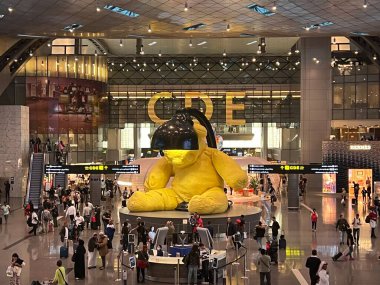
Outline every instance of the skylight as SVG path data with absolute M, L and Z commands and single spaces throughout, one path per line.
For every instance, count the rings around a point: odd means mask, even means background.
M 370 34 L 366 32 L 351 32 L 351 34 L 359 36 L 367 36 Z
M 254 3 L 247 6 L 247 8 L 250 9 L 250 10 L 265 16 L 271 16 L 275 15 L 275 13 L 268 9 L 263 6 L 261 6 L 257 4 Z
M 323 22 L 318 24 L 312 24 L 308 26 L 304 27 L 303 28 L 308 31 L 309 30 L 318 29 L 318 28 L 330 26 L 334 24 L 335 23 L 328 21 Z
M 84 26 L 80 24 L 72 24 L 70 25 L 69 25 L 63 28 L 63 30 L 73 32 L 78 29 Z
M 256 37 L 256 35 L 247 33 L 242 33 L 241 32 L 240 37 Z
M 201 46 L 207 43 L 207 41 L 203 41 L 199 43 L 196 45 Z
M 126 16 L 133 18 L 139 17 L 140 16 L 139 14 L 129 10 L 118 7 L 118 6 L 108 4 L 103 7 L 103 8 L 112 12 L 113 12 Z
M 150 46 L 152 46 L 158 43 L 155 41 L 152 42 L 147 44 Z
M 203 24 L 204 23 L 198 23 L 200 24 L 196 24 L 188 27 L 183 28 L 183 30 L 187 31 L 191 31 L 199 29 L 207 25 Z

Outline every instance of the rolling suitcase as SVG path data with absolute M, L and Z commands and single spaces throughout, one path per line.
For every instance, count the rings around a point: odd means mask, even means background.
M 60 258 L 68 258 L 68 247 L 64 246 L 61 246 L 60 249 Z
M 332 257 L 333 261 L 337 261 L 342 255 L 342 252 L 338 252 L 337 254 Z

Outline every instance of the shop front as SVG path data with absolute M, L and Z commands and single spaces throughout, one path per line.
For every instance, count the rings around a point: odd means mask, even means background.
M 336 176 L 336 192 L 341 192 L 343 187 L 351 195 L 353 195 L 354 184 L 359 184 L 360 189 L 366 188 L 370 187 L 372 192 L 375 193 L 374 185 L 378 185 L 380 180 L 380 141 L 323 141 L 322 146 L 323 164 L 333 164 L 339 166 L 339 172 Z M 326 177 L 326 186 L 324 182 L 324 192 L 329 192 L 331 188 L 330 184 L 334 182 L 334 177 Z

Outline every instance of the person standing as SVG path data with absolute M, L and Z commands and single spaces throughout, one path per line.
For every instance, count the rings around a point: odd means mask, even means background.
M 360 230 L 361 225 L 361 221 L 359 215 L 360 214 L 356 214 L 356 216 L 354 218 L 352 223 L 353 227 L 353 235 L 354 241 L 357 246 L 359 246 Z
M 275 217 L 273 215 L 272 220 L 272 227 L 271 225 L 272 231 L 272 238 L 273 240 L 277 240 L 278 232 L 278 231 L 280 228 L 280 226 L 278 222 L 277 222 Z
M 70 217 L 71 222 L 73 222 L 76 215 L 76 209 L 74 205 L 73 205 L 71 201 L 70 200 L 68 204 L 69 206 L 66 211 L 66 218 Z
M 316 232 L 317 228 L 317 225 L 318 215 L 315 208 L 312 211 L 311 215 L 312 231 L 315 232 Z
M 353 182 L 354 188 L 354 194 L 356 201 L 357 204 L 358 202 L 358 197 L 360 188 L 358 183 Z
M 173 223 L 172 221 L 168 221 L 166 225 L 168 228 L 167 236 L 166 239 L 166 243 L 169 248 L 173 243 L 173 236 L 175 232 L 175 228 Z
M 128 250 L 129 253 L 131 253 L 131 246 L 129 244 L 129 238 L 128 236 L 131 230 L 131 225 L 128 220 L 126 220 L 123 225 L 121 232 L 122 238 L 122 242 L 123 250 L 126 251 Z
M 96 268 L 96 258 L 97 254 L 96 250 L 98 236 L 97 233 L 94 233 L 92 237 L 89 239 L 88 244 L 88 269 L 91 269 Z
M 310 284 L 312 285 L 316 285 L 317 283 L 317 273 L 318 273 L 321 262 L 320 258 L 317 256 L 317 252 L 314 248 L 312 251 L 312 255 L 311 256 L 307 258 L 306 265 L 305 265 L 308 269 L 309 267 L 309 274 L 311 282 Z
M 207 228 L 212 238 L 213 236 L 214 238 L 214 229 L 211 223 L 211 221 L 208 221 L 207 224 L 206 228 Z
M 352 230 L 353 229 L 349 228 L 347 230 L 347 243 L 349 251 L 347 251 L 349 252 L 345 255 L 350 257 L 350 261 L 351 260 L 355 259 L 352 257 L 353 248 L 354 244 L 354 239 L 352 234 Z
M 254 238 L 255 238 L 258 244 L 260 249 L 263 248 L 262 239 L 265 235 L 266 230 L 265 227 L 266 226 L 263 226 L 261 221 L 260 220 L 258 224 L 255 228 L 255 234 Z
M 270 273 L 271 267 L 271 260 L 269 256 L 267 255 L 266 250 L 262 249 L 260 249 L 261 256 L 259 257 L 258 262 L 259 269 L 260 275 L 260 285 L 271 285 L 271 271 Z M 265 282 L 266 279 L 266 284 Z
M 6 225 L 7 224 L 9 213 L 10 215 L 10 207 L 8 203 L 6 201 L 2 207 L 1 207 L 5 221 Z
M 319 280 L 318 285 L 329 285 L 329 274 L 327 270 L 327 262 L 323 261 L 322 261 L 320 266 L 320 270 L 318 272 Z
M 51 212 L 52 217 L 53 221 L 53 224 L 55 228 L 58 227 L 58 221 L 57 219 L 59 214 L 58 212 L 58 208 L 56 204 L 54 204 L 52 209 Z
M 9 182 L 10 181 L 7 181 L 4 183 L 5 187 L 5 192 L 6 196 L 5 198 L 5 202 L 9 203 L 10 201 L 10 194 L 11 186 Z
M 36 235 L 36 233 L 38 226 L 39 221 L 37 213 L 36 214 L 35 209 L 30 210 L 32 211 L 31 218 L 31 222 L 32 230 L 29 231 L 29 234 L 34 233 L 35 237 Z
M 102 270 L 105 269 L 106 265 L 106 256 L 108 253 L 108 245 L 107 247 L 108 240 L 107 236 L 105 236 L 104 232 L 100 232 L 99 235 L 99 239 L 97 245 L 98 251 L 100 256 L 102 260 L 102 266 L 98 269 Z
M 115 224 L 114 226 L 112 218 L 109 222 L 109 224 L 107 226 L 105 233 L 107 235 L 108 239 L 108 248 L 111 249 L 112 249 L 112 242 L 114 237 L 115 229 Z
M 367 187 L 366 194 L 367 192 L 367 200 L 370 205 L 371 202 L 371 195 L 372 191 L 371 193 L 372 189 L 371 191 L 371 186 L 370 183 Z
M 143 245 L 142 250 L 139 250 L 137 253 L 137 266 L 136 264 L 137 270 L 137 283 L 144 283 L 145 281 L 145 270 L 148 266 L 148 262 L 149 256 L 147 250 L 147 245 Z M 142 280 L 140 282 L 140 275 L 142 276 Z
M 81 239 L 79 239 L 79 243 L 75 251 L 73 256 L 74 268 L 74 272 L 75 278 L 76 280 L 80 280 L 85 278 L 85 256 L 86 250 L 84 246 L 84 241 Z
M 235 248 L 234 244 L 233 237 L 236 233 L 236 227 L 234 223 L 232 223 L 231 218 L 228 218 L 227 221 L 226 232 L 227 240 L 227 244 L 226 249 L 228 249 Z
M 106 212 L 105 210 L 102 216 L 102 218 L 104 229 L 105 231 L 106 229 L 108 224 L 111 219 L 111 215 L 109 211 L 106 210 Z
M 344 244 L 344 239 L 346 231 L 349 226 L 347 221 L 344 217 L 343 214 L 340 214 L 340 218 L 338 220 L 336 224 L 336 229 L 339 230 L 340 236 L 340 244 Z
M 377 225 L 377 214 L 375 209 L 373 207 L 372 209 L 368 216 L 370 220 L 369 225 L 370 223 L 371 231 L 371 238 L 376 238 L 375 230 Z
M 91 218 L 91 214 L 92 210 L 89 206 L 88 201 L 87 203 L 86 201 L 85 206 L 83 209 L 83 215 L 86 226 L 87 230 L 88 229 L 90 224 Z
M 361 192 L 362 194 L 362 199 L 363 203 L 366 203 L 366 193 L 367 195 L 366 190 L 364 186 Z
M 22 268 L 25 264 L 25 262 L 21 259 L 19 257 L 17 253 L 13 253 L 15 254 L 12 254 L 12 258 L 10 266 L 11 266 L 13 274 L 10 278 L 10 285 L 19 285 L 21 284 L 20 277 L 22 269 Z
M 42 213 L 41 216 L 42 223 L 43 233 L 47 234 L 49 230 L 49 224 L 52 219 L 52 217 L 50 211 L 46 208 L 45 208 Z
M 52 284 L 63 285 L 67 284 L 66 283 L 66 274 L 65 269 L 62 264 L 62 261 L 60 260 L 58 260 L 56 264 L 58 268 L 56 269 L 54 278 L 52 282 Z
M 184 257 L 184 263 L 188 270 L 188 285 L 192 284 L 192 281 L 194 281 L 194 284 L 197 284 L 197 275 L 198 269 L 200 266 L 200 256 L 199 249 L 197 244 L 194 244 L 190 252 L 187 256 Z

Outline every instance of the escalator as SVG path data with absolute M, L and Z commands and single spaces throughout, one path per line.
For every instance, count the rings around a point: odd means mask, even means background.
M 28 184 L 25 203 L 32 201 L 35 209 L 37 209 L 41 204 L 41 194 L 43 183 L 44 161 L 44 153 L 32 153 L 29 167 Z
M 54 187 L 58 188 L 59 185 L 60 187 L 61 185 L 62 189 L 66 189 L 66 174 L 61 173 L 59 174 L 55 174 L 54 177 Z

